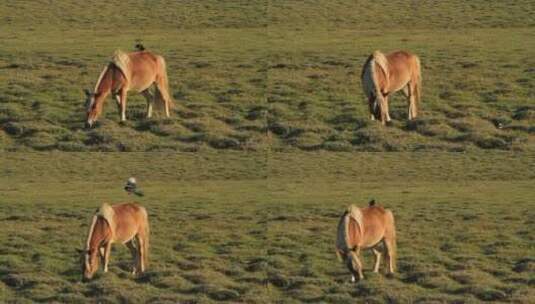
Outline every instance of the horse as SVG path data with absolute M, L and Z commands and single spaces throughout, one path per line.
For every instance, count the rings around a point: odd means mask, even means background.
M 121 122 L 126 121 L 126 111 L 127 91 L 133 90 L 141 93 L 147 99 L 147 112 L 146 117 L 151 119 L 152 113 L 152 105 L 154 101 L 164 109 L 166 117 L 169 117 L 170 108 L 174 103 L 169 93 L 167 72 L 164 58 L 149 51 L 144 50 L 127 53 L 117 50 L 111 60 L 102 71 L 93 90 L 85 89 L 86 99 L 86 127 L 90 128 L 96 122 L 102 111 L 104 102 L 110 93 L 116 101 L 119 109 Z M 149 90 L 152 85 L 156 87 L 154 96 Z
M 388 273 L 393 274 L 395 269 L 396 251 L 396 232 L 394 222 L 394 217 L 391 211 L 380 206 L 376 206 L 373 199 L 366 208 L 360 208 L 354 205 L 350 205 L 343 214 L 340 219 L 338 224 L 336 246 L 336 253 L 339 260 L 345 262 L 352 276 L 351 281 L 355 283 L 355 277 L 357 274 L 360 281 L 364 278 L 362 271 L 363 267 L 359 257 L 361 249 L 371 249 L 375 255 L 375 265 L 373 270 L 376 274 L 379 270 L 380 262 L 382 254 L 377 247 L 382 243 L 384 247 L 388 264 Z
M 368 101 L 370 116 L 370 120 L 380 119 L 382 124 L 384 125 L 391 120 L 388 108 L 388 99 L 389 95 L 398 91 L 402 90 L 407 99 L 408 105 L 408 119 L 411 120 L 417 117 L 418 104 L 421 98 L 421 92 L 422 82 L 420 61 L 418 56 L 405 51 L 398 51 L 385 55 L 379 51 L 374 51 L 367 59 L 362 69 L 361 76 L 362 87 Z
M 99 258 L 102 260 L 104 272 L 108 272 L 108 266 L 112 243 L 117 242 L 123 243 L 130 249 L 134 262 L 132 274 L 134 275 L 145 272 L 148 263 L 149 241 L 149 227 L 148 216 L 145 208 L 139 205 L 132 203 L 125 203 L 112 206 L 104 204 L 97 210 L 92 219 L 86 244 L 85 250 L 80 250 L 83 276 L 82 280 L 87 280 L 91 279 L 99 268 Z

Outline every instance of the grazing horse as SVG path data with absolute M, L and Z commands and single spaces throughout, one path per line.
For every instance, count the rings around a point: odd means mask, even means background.
M 420 62 L 419 58 L 415 55 L 405 51 L 398 51 L 385 55 L 379 51 L 376 51 L 368 57 L 363 67 L 361 75 L 362 86 L 368 101 L 371 120 L 380 119 L 383 125 L 390 121 L 388 106 L 388 99 L 389 95 L 400 90 L 406 95 L 408 104 L 408 119 L 411 120 L 417 117 L 417 108 L 420 101 L 422 82 Z
M 396 254 L 396 234 L 393 215 L 391 211 L 375 205 L 375 201 L 372 200 L 367 208 L 359 208 L 354 205 L 350 205 L 346 210 L 340 219 L 337 232 L 336 251 L 338 258 L 345 263 L 352 275 L 352 282 L 355 282 L 355 278 L 358 274 L 359 281 L 364 278 L 362 271 L 363 267 L 359 257 L 361 249 L 367 249 L 371 248 L 375 256 L 375 261 L 374 272 L 378 272 L 382 253 L 376 247 L 383 242 L 386 253 L 386 257 L 388 261 L 388 273 L 394 273 Z
M 112 242 L 119 242 L 125 244 L 130 250 L 134 260 L 133 274 L 141 273 L 145 271 L 148 263 L 149 239 L 149 227 L 148 216 L 145 208 L 133 203 L 125 203 L 112 206 L 104 204 L 97 210 L 93 217 L 88 236 L 85 250 L 81 250 L 83 278 L 85 280 L 91 279 L 99 267 L 99 258 L 103 260 L 104 272 L 108 272 L 108 265 Z
M 104 68 L 99 77 L 93 92 L 86 90 L 86 127 L 91 127 L 98 118 L 102 111 L 104 102 L 110 93 L 116 101 L 120 112 L 120 118 L 122 122 L 126 120 L 126 111 L 127 91 L 133 90 L 141 93 L 147 99 L 147 118 L 152 117 L 152 105 L 155 100 L 163 108 L 167 117 L 169 117 L 169 112 L 172 105 L 173 101 L 169 93 L 168 80 L 165 61 L 162 56 L 156 55 L 148 51 L 138 51 L 129 53 L 125 53 L 121 51 L 116 51 L 110 63 Z M 156 89 L 154 96 L 149 91 L 150 87 L 154 84 Z

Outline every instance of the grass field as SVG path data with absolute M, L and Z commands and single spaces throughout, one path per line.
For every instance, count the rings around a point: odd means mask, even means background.
M 217 149 L 252 150 L 406 151 L 467 151 L 483 149 L 534 151 L 535 62 L 533 58 L 535 14 L 531 1 L 451 1 L 416 5 L 403 1 L 390 1 L 387 9 L 371 1 L 207 1 L 160 1 L 156 4 L 135 1 L 78 3 L 74 1 L 57 1 L 51 6 L 45 1 L 3 1 L 0 5 L 0 18 L 5 23 L 0 34 L 3 44 L 0 55 L 0 148 L 5 151 L 57 150 L 66 151 L 193 151 Z M 119 124 L 116 106 L 108 100 L 101 124 L 93 130 L 84 130 L 83 88 L 93 88 L 100 72 L 116 49 L 131 50 L 138 40 L 167 58 L 171 89 L 177 104 L 171 119 L 144 119 L 144 98 L 131 93 L 126 125 Z M 424 92 L 420 118 L 410 123 L 406 121 L 405 102 L 399 95 L 392 99 L 393 126 L 386 129 L 368 120 L 359 78 L 360 69 L 366 57 L 375 49 L 386 51 L 406 49 L 420 55 L 423 64 Z
M 0 0 L 0 261 L 0 303 L 305 303 L 535 303 L 535 191 L 533 187 L 535 176 L 535 7 L 532 0 L 504 1 L 388 1 L 388 5 L 377 1 L 318 0 L 310 1 L 208 1 Z M 93 88 L 98 75 L 116 49 L 131 50 L 138 41 L 166 58 L 171 91 L 176 103 L 171 118 L 145 119 L 145 100 L 137 94 L 129 95 L 127 122 L 121 125 L 115 104 L 110 99 L 96 128 L 84 129 L 84 88 Z M 109 274 L 99 273 L 92 282 L 82 283 L 77 249 L 83 246 L 93 212 L 104 202 L 115 203 L 133 200 L 121 188 L 129 176 L 135 176 L 147 195 L 136 200 L 147 208 L 151 223 L 151 262 L 147 274 L 132 278 L 128 250 L 120 245 L 113 247 Z M 365 280 L 351 285 L 348 270 L 336 260 L 334 249 L 336 224 L 345 207 L 352 202 L 364 207 L 372 197 L 395 213 L 399 248 L 398 273 L 392 277 L 371 274 L 372 254 L 364 253 Z M 405 101 L 398 95 L 391 99 L 392 126 L 384 127 L 369 120 L 359 80 L 361 65 L 375 48 L 386 52 L 404 48 L 421 56 L 424 85 L 420 116 L 414 121 L 406 121 Z
M 95 153 L 7 154 L 0 163 L 0 232 L 0 302 L 50 302 L 207 303 L 215 301 L 258 303 L 324 302 L 333 303 L 432 303 L 473 303 L 481 301 L 527 303 L 534 298 L 534 243 L 535 215 L 533 211 L 534 177 L 533 154 L 488 153 L 480 155 L 437 153 L 277 153 L 268 158 L 258 153 L 226 152 L 222 153 L 141 153 L 99 154 Z M 81 283 L 76 249 L 83 246 L 92 213 L 101 203 L 132 200 L 122 190 L 124 179 L 131 175 L 137 176 L 146 195 L 138 201 L 148 208 L 152 226 L 150 271 L 136 279 L 129 274 L 130 259 L 127 248 L 117 245 L 113 248 L 109 274 L 99 274 L 91 283 Z M 395 212 L 398 230 L 399 272 L 392 278 L 371 274 L 371 254 L 365 254 L 366 279 L 358 284 L 350 284 L 347 269 L 337 261 L 333 250 L 338 217 L 349 203 L 364 205 L 372 197 Z

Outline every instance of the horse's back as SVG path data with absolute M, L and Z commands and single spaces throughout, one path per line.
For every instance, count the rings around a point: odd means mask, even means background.
M 364 226 L 365 236 L 365 243 L 373 246 L 383 238 L 385 233 L 390 227 L 391 222 L 388 218 L 392 215 L 391 210 L 385 209 L 381 206 L 369 206 L 371 207 L 362 208 Z
M 387 60 L 388 60 L 390 76 L 390 82 L 391 86 L 390 91 L 395 91 L 399 90 L 410 80 L 412 75 L 415 73 L 415 69 L 417 60 L 417 56 L 407 51 L 395 51 L 386 55 Z
M 419 59 L 416 55 L 410 52 L 401 50 L 402 51 L 396 51 L 391 53 L 386 56 L 388 60 L 391 69 L 398 73 L 403 70 L 412 68 Z
M 130 69 L 131 77 L 130 88 L 131 88 L 137 91 L 142 91 L 148 88 L 151 84 L 155 82 L 157 78 L 162 72 L 162 67 L 165 65 L 162 65 L 163 57 L 159 55 L 153 53 L 149 51 L 138 51 L 129 53 L 130 63 Z
M 397 50 L 399 51 L 395 51 L 388 54 L 386 56 L 389 62 L 398 61 L 407 61 L 414 60 L 415 57 L 417 57 L 416 55 L 408 51 L 402 50 Z
M 114 218 L 116 230 L 116 238 L 120 241 L 124 241 L 137 233 L 140 228 L 141 230 L 143 225 L 146 220 L 146 212 L 145 208 L 137 204 L 133 203 L 123 203 L 112 206 L 115 212 Z
M 131 52 L 128 54 L 131 60 L 136 61 L 147 61 L 156 62 L 157 59 L 159 55 L 157 55 L 149 51 L 143 50 L 145 51 L 139 51 Z
M 134 217 L 138 217 L 145 213 L 145 208 L 136 203 L 123 203 L 119 204 L 113 205 L 114 213 L 115 211 L 115 216 L 121 218 Z

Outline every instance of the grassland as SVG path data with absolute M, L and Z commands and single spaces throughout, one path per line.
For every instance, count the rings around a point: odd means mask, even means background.
M 277 153 L 266 159 L 264 153 L 219 152 L 215 153 L 39 153 L 5 154 L 0 163 L 0 302 L 127 303 L 208 303 L 220 301 L 254 303 L 326 302 L 331 303 L 476 303 L 480 301 L 527 303 L 535 297 L 533 270 L 535 215 L 533 211 L 533 155 L 501 153 L 479 155 L 436 153 Z M 122 190 L 124 179 L 131 175 L 137 176 L 146 195 L 138 200 L 149 210 L 152 226 L 150 271 L 136 279 L 129 274 L 130 257 L 126 248 L 116 244 L 113 250 L 109 273 L 99 275 L 90 283 L 81 283 L 76 248 L 82 247 L 93 211 L 102 203 L 132 200 Z M 365 254 L 366 281 L 350 285 L 347 270 L 337 261 L 333 251 L 335 228 L 342 209 L 352 202 L 363 206 L 372 197 L 395 211 L 398 227 L 399 273 L 391 278 L 370 273 L 372 256 Z
M 339 151 L 465 151 L 487 149 L 533 151 L 535 76 L 533 59 L 535 14 L 531 1 L 447 1 L 412 4 L 405 1 L 390 1 L 388 8 L 370 1 L 179 1 L 160 1 L 156 4 L 129 1 L 80 3 L 72 1 L 56 1 L 53 6 L 40 1 L 3 1 L 0 5 L 0 18 L 4 23 L 0 36 L 3 42 L 0 54 L 0 149 L 7 151 L 194 151 L 220 149 L 266 151 L 318 150 Z M 101 124 L 93 130 L 84 130 L 83 89 L 93 87 L 99 73 L 115 49 L 131 50 L 137 40 L 167 58 L 172 93 L 177 104 L 171 119 L 144 119 L 144 98 L 134 94 L 130 96 L 127 124 L 119 125 L 116 105 L 108 101 Z M 389 50 L 408 49 L 420 55 L 423 63 L 424 93 L 420 118 L 410 123 L 406 121 L 405 102 L 399 95 L 392 100 L 393 125 L 385 129 L 367 120 L 366 109 L 360 87 L 359 72 L 364 58 L 375 49 Z
M 535 7 L 531 1 L 389 1 L 388 7 L 376 1 L 74 1 L 4 1 L 0 1 L 0 272 L 0 303 L 210 303 L 214 302 L 245 303 L 527 303 L 535 301 L 534 181 L 535 177 L 535 56 Z M 120 125 L 115 105 L 109 100 L 97 127 L 84 130 L 83 88 L 91 88 L 115 49 L 131 50 L 137 41 L 166 57 L 172 95 L 177 102 L 171 118 L 144 119 L 144 98 L 130 94 L 126 123 Z M 147 196 L 136 199 L 148 209 L 152 226 L 150 270 L 141 277 L 129 275 L 130 256 L 120 244 L 113 248 L 110 271 L 82 284 L 76 249 L 82 247 L 93 211 L 103 202 L 132 201 L 121 189 L 128 176 L 136 176 Z M 352 202 L 364 206 L 371 197 L 395 212 L 398 230 L 399 272 L 391 278 L 370 273 L 372 256 L 365 254 L 365 281 L 350 285 L 347 270 L 336 260 L 333 250 L 336 224 L 343 209 Z M 360 67 L 367 55 L 374 50 L 408 49 L 420 55 L 423 64 L 424 90 L 420 117 L 407 123 L 403 98 L 396 96 L 391 100 L 392 125 L 387 127 L 368 121 L 359 79 Z M 141 153 L 99 153 L 132 150 Z

